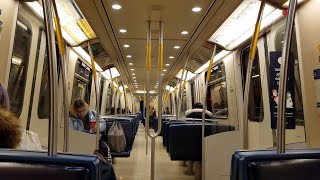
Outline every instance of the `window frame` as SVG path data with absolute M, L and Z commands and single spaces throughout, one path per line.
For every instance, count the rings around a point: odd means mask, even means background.
M 254 62 L 258 62 L 257 65 L 259 71 L 260 97 L 261 95 L 260 99 L 259 116 L 253 117 L 251 115 L 250 111 L 251 109 L 249 105 L 248 109 L 248 120 L 252 122 L 263 122 L 265 116 L 263 115 L 265 114 L 264 109 L 264 104 L 262 86 L 261 75 L 260 64 L 259 51 L 259 47 L 257 47 L 256 57 L 255 58 Z M 245 83 L 247 70 L 247 64 L 249 60 L 250 46 L 251 45 L 248 45 L 241 49 L 240 59 L 241 65 L 240 63 L 241 68 L 242 84 L 243 90 L 243 94 L 244 96 L 245 87 Z M 247 50 L 248 54 L 248 58 L 246 61 L 244 58 L 244 54 Z M 252 92 L 253 88 L 254 87 L 250 88 L 249 93 Z M 252 79 L 251 77 L 251 81 L 250 86 L 253 86 Z M 254 97 L 253 102 L 256 98 L 254 93 Z M 250 103 L 250 95 L 249 98 L 248 103 Z M 254 106 L 256 109 L 257 105 L 256 107 L 254 103 Z M 244 65 L 246 68 L 244 70 Z M 261 116 L 262 114 L 262 118 Z

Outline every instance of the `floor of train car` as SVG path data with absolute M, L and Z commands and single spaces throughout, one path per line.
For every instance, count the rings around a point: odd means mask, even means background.
M 151 162 L 150 151 L 151 141 L 149 137 L 149 146 L 148 155 L 146 155 L 145 134 L 144 125 L 140 124 L 135 140 L 131 154 L 130 158 L 116 158 L 113 166 L 118 180 L 150 180 Z M 176 161 L 171 161 L 169 156 L 162 144 L 162 137 L 157 137 L 155 142 L 156 154 L 155 163 L 156 161 L 155 174 L 155 180 L 194 180 L 194 176 L 186 175 L 187 168 L 182 166 L 182 162 Z

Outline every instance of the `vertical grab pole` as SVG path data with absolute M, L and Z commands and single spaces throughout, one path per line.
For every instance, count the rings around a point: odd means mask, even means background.
M 98 81 L 97 74 L 95 66 L 95 62 L 91 47 L 89 41 L 88 44 L 88 49 L 91 60 L 92 69 L 92 73 L 94 78 L 95 86 L 96 104 L 96 113 L 95 117 L 96 121 L 96 149 L 100 150 L 99 149 L 100 131 L 100 111 L 99 97 L 99 93 L 100 93 Z
M 58 112 L 57 83 L 58 85 L 57 76 L 57 62 L 56 51 L 54 31 L 53 25 L 52 8 L 52 4 L 51 0 L 42 0 L 46 33 L 47 42 L 48 48 L 47 47 L 48 53 L 49 76 L 50 82 L 50 105 L 49 128 L 49 144 L 48 155 L 51 156 L 56 156 L 57 154 L 57 141 L 58 133 L 57 135 L 58 123 Z
M 205 112 L 207 105 L 206 107 L 207 90 L 209 82 L 211 75 L 211 71 L 213 64 L 213 60 L 216 54 L 216 49 L 217 45 L 215 45 L 214 48 L 212 56 L 210 60 L 210 61 L 207 74 L 206 79 L 204 94 L 203 102 L 202 117 L 202 169 L 202 180 L 206 179 L 205 178 L 205 138 L 204 140 L 205 132 Z
M 150 102 L 150 92 L 149 94 L 150 88 L 150 82 L 151 64 L 151 23 L 149 20 L 147 23 L 147 47 L 146 64 L 146 84 L 145 88 L 146 104 L 146 109 L 145 127 L 147 146 L 146 147 L 146 152 L 148 149 L 148 140 L 149 122 L 149 109 L 147 109 L 148 106 L 149 108 Z
M 186 69 L 186 67 L 190 57 L 190 52 L 189 50 L 187 57 L 187 59 L 184 65 L 183 71 L 182 71 L 180 83 L 179 88 L 179 93 L 178 108 L 178 115 L 180 119 L 181 115 L 181 111 L 182 99 L 183 93 L 182 89 L 184 83 L 185 85 L 185 80 L 187 80 L 183 77 L 185 72 L 186 72 L 185 78 L 187 74 Z
M 66 152 L 68 151 L 69 139 L 69 119 L 68 104 L 67 85 L 66 72 L 67 70 L 66 61 L 68 58 L 68 56 L 66 54 L 64 57 L 65 51 L 65 47 L 64 42 L 62 36 L 60 22 L 58 13 L 56 5 L 55 0 L 52 1 L 55 14 L 54 21 L 56 29 L 56 35 L 58 43 L 59 53 L 61 60 L 61 64 L 60 68 L 62 76 L 63 97 L 63 105 L 65 106 L 62 106 L 63 110 L 64 120 L 64 140 L 63 151 Z
M 277 111 L 278 111 L 277 120 L 277 152 L 280 153 L 285 153 L 285 139 L 286 117 L 286 104 L 287 84 L 288 77 L 287 76 L 289 56 L 292 38 L 292 34 L 293 28 L 296 9 L 297 4 L 297 0 L 290 0 L 289 9 L 288 8 L 289 11 L 286 24 L 284 42 L 282 50 L 282 55 L 280 71 L 279 90 L 279 103 Z
M 243 116 L 243 139 L 242 137 L 243 144 L 243 148 L 246 149 L 248 148 L 248 109 L 249 95 L 251 79 L 252 70 L 253 62 L 255 58 L 256 50 L 257 43 L 259 35 L 261 22 L 262 18 L 263 11 L 265 6 L 266 0 L 262 0 L 261 3 L 257 19 L 253 36 L 251 42 L 250 50 L 249 55 L 249 59 L 247 68 L 245 86 L 244 97 Z

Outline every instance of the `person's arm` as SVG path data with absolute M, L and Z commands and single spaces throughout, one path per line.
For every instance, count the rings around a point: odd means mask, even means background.
M 75 129 L 74 126 L 74 124 L 70 117 L 69 118 L 69 128 L 71 129 Z
M 100 118 L 100 133 L 105 131 L 106 129 L 106 121 L 102 118 Z

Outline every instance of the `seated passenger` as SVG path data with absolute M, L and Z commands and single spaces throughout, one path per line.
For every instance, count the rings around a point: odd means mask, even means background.
M 0 148 L 11 148 L 13 149 L 18 147 L 20 143 L 22 136 L 21 128 L 19 119 L 16 116 L 16 115 L 7 110 L 3 108 L 0 108 Z
M 92 110 L 90 110 L 88 105 L 85 101 L 81 99 L 76 99 L 73 103 L 70 109 L 72 111 L 70 112 L 71 116 L 69 118 L 69 128 L 80 131 L 90 133 L 96 133 L 97 129 L 95 116 L 96 112 Z M 106 155 L 108 155 L 108 159 L 111 159 L 111 156 L 109 148 L 106 143 L 101 140 L 99 142 L 99 149 Z M 106 123 L 104 119 L 100 119 L 100 127 L 99 132 L 102 133 L 106 130 Z M 101 139 L 101 135 L 100 133 L 100 137 Z
M 171 114 L 169 110 L 169 107 L 166 107 L 164 113 L 165 114 Z
M 185 112 L 185 114 L 187 118 L 191 118 L 202 119 L 202 113 L 203 105 L 199 102 L 194 104 L 194 109 L 188 110 Z M 205 110 L 205 119 L 211 119 L 213 117 L 212 113 L 207 110 Z

